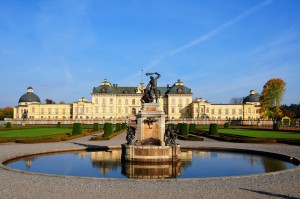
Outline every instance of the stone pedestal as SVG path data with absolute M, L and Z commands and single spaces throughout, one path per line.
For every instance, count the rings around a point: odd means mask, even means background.
M 122 159 L 126 161 L 133 162 L 145 162 L 149 163 L 170 162 L 175 162 L 180 160 L 181 156 L 180 145 L 172 146 L 166 146 L 164 141 L 165 127 L 165 118 L 166 116 L 163 110 L 161 110 L 158 103 L 145 103 L 142 108 L 137 115 L 137 123 L 136 140 L 134 145 L 122 144 Z

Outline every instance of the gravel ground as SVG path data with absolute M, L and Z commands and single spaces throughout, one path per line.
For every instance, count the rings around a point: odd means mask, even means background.
M 191 179 L 155 180 L 129 179 L 107 179 L 57 176 L 45 175 L 14 171 L 6 168 L 1 164 L 0 166 L 0 198 L 68 198 L 107 198 L 111 199 L 116 198 L 177 198 L 284 198 L 289 199 L 300 198 L 300 167 L 293 169 L 265 174 L 234 177 L 213 178 Z M 100 146 L 113 146 L 120 147 L 120 144 L 125 142 L 125 132 L 109 141 L 88 141 L 89 137 L 82 138 L 65 142 L 40 144 L 24 144 L 8 143 L 0 144 L 0 157 L 1 163 L 7 159 L 19 155 L 47 151 L 57 151 L 67 149 L 83 149 L 87 147 Z M 222 142 L 206 139 L 202 142 L 182 141 L 178 141 L 182 147 L 215 147 L 245 149 L 273 152 L 288 155 L 300 159 L 300 147 L 296 146 L 281 144 L 246 144 Z

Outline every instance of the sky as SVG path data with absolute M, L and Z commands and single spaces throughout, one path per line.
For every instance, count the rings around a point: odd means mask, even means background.
M 148 83 L 149 77 L 145 76 L 145 72 L 157 72 L 162 74 L 157 86 L 172 85 L 179 79 L 193 91 L 193 98 L 203 98 L 212 103 L 230 103 L 231 98 L 248 96 L 251 89 L 261 93 L 266 82 L 273 78 L 281 78 L 287 83 L 282 104 L 300 103 L 300 0 L 150 0 L 115 0 L 111 1 L 101 0 L 37 0 L 33 1 L 15 0 L 0 0 L 0 66 L 1 72 L 0 85 L 0 109 L 9 106 L 17 106 L 19 99 L 31 85 L 43 104 L 48 97 L 58 103 L 62 101 L 70 104 L 82 97 L 91 100 L 92 87 L 97 87 L 105 79 L 120 86 L 138 86 L 142 82 Z

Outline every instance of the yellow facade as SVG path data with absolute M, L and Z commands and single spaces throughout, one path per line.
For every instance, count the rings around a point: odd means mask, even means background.
M 120 87 L 115 84 L 112 85 L 105 80 L 98 87 L 94 87 L 93 91 L 91 95 L 92 99 L 90 103 L 86 98 L 81 98 L 77 101 L 70 104 L 42 104 L 37 96 L 33 92 L 32 86 L 28 88 L 27 93 L 22 96 L 19 101 L 19 105 L 14 108 L 14 119 L 49 120 L 70 120 L 111 119 L 134 120 L 135 116 L 142 107 L 141 100 L 145 86 L 142 84 L 136 87 Z M 192 96 L 191 89 L 184 86 L 183 82 L 179 80 L 173 84 L 175 85 L 164 87 L 159 87 L 161 94 L 158 102 L 166 114 L 169 119 L 191 118 L 195 119 L 224 120 L 256 120 L 260 118 L 259 111 L 260 109 L 259 102 L 246 102 L 242 104 L 212 104 L 200 98 L 193 101 Z

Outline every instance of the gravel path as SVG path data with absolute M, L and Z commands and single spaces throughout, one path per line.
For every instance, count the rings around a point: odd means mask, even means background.
M 213 198 L 282 198 L 291 199 L 300 198 L 300 167 L 293 169 L 265 174 L 234 177 L 194 179 L 154 180 L 118 179 L 106 179 L 92 178 L 72 177 L 54 176 L 19 172 L 7 169 L 1 164 L 0 169 L 0 198 L 65 198 L 107 198 L 111 199 L 116 198 Z M 36 144 L 24 144 L 8 143 L 0 144 L 0 158 L 1 162 L 10 157 L 18 155 L 47 151 L 57 151 L 67 149 L 83 149 L 87 147 L 108 146 L 113 146 L 120 147 L 120 144 L 125 142 L 125 132 L 109 141 L 89 141 L 89 136 L 74 140 L 56 143 Z M 234 148 L 255 150 L 273 152 L 292 156 L 300 159 L 300 147 L 296 146 L 281 144 L 246 144 L 222 142 L 206 139 L 202 142 L 178 141 L 182 147 L 211 147 Z

